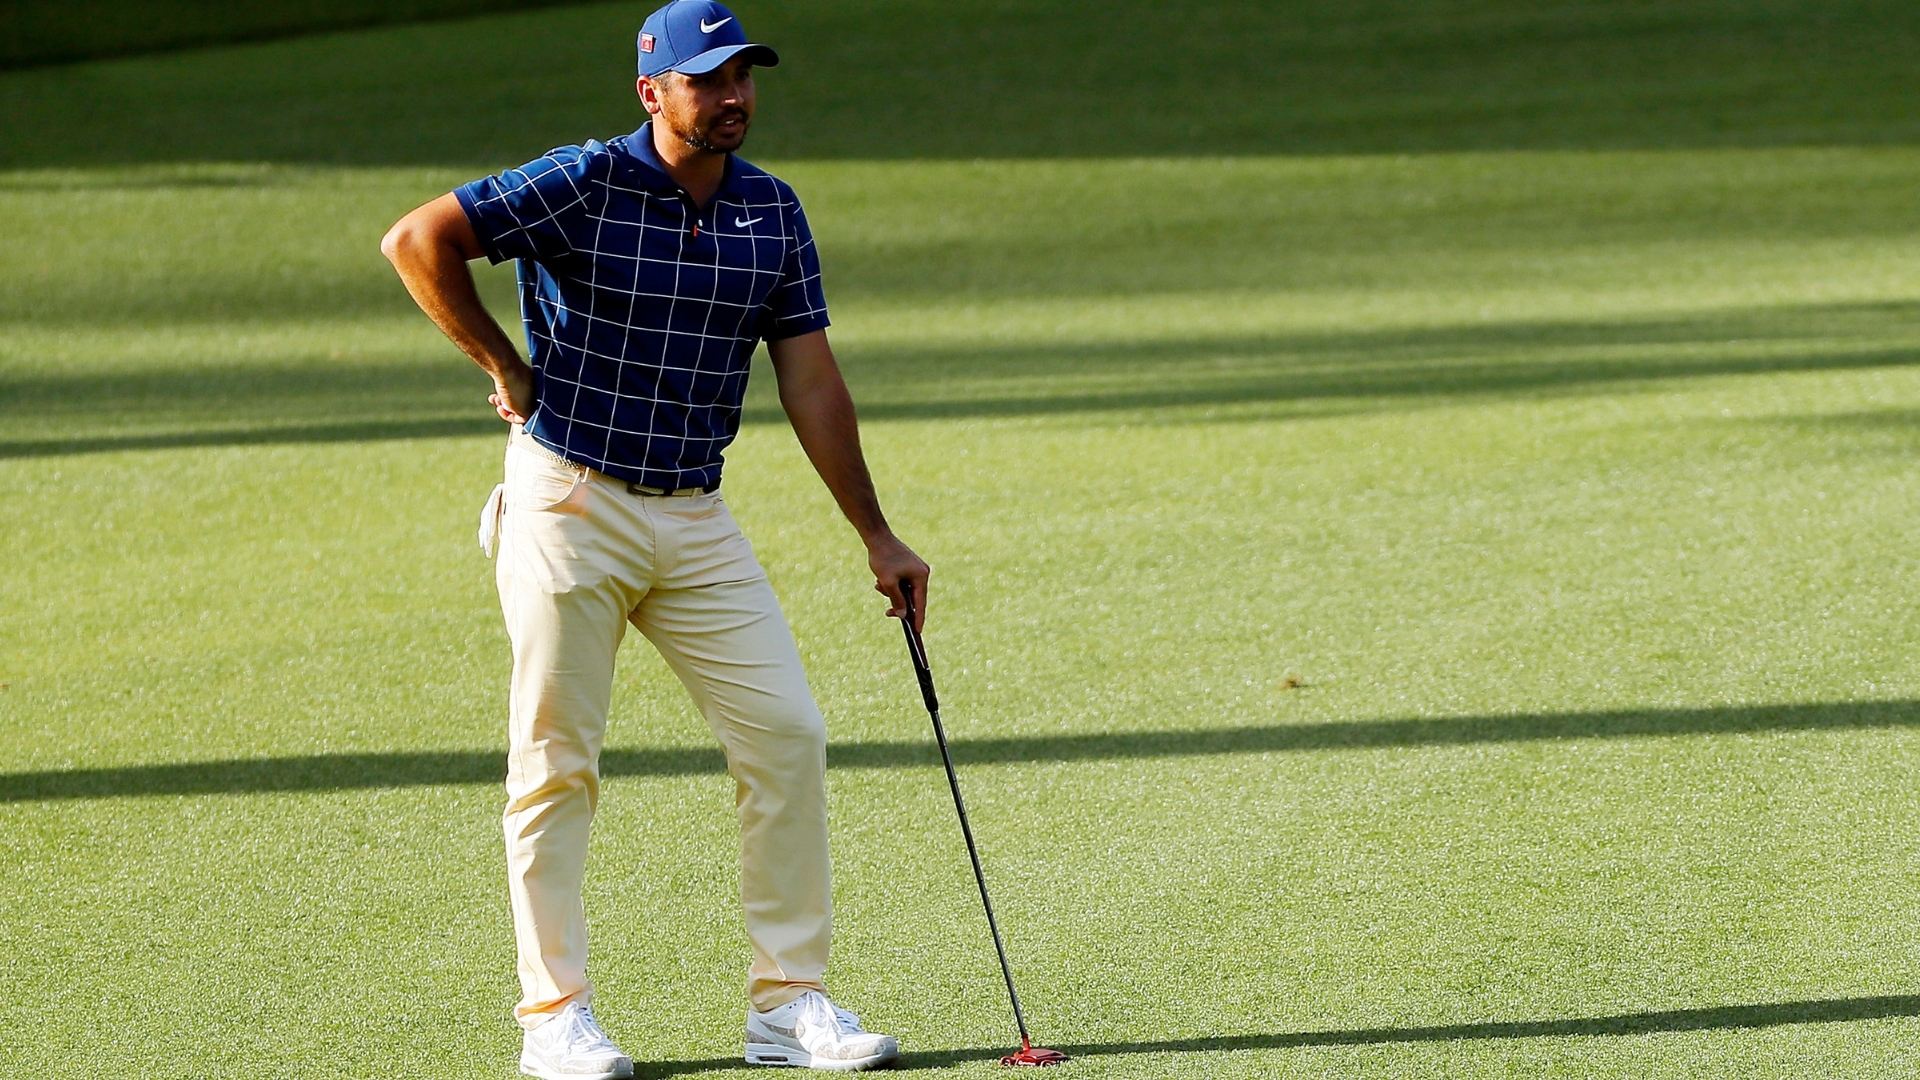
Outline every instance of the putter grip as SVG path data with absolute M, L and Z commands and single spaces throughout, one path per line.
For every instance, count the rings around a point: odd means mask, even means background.
M 913 588 L 910 581 L 903 579 L 899 584 L 908 609 L 901 621 L 925 705 L 929 712 L 937 715 L 939 707 L 929 664 L 926 658 L 923 640 L 913 624 L 913 615 L 915 606 Z

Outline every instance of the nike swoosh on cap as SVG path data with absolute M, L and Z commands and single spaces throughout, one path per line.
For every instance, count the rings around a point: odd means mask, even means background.
M 710 25 L 703 18 L 700 22 L 700 28 L 704 34 L 711 34 L 722 26 L 729 22 L 733 21 L 733 17 L 730 16 Z

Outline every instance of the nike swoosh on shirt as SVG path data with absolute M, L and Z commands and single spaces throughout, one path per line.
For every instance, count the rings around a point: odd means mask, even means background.
M 755 218 L 745 219 L 737 218 L 735 222 L 736 227 L 744 228 L 765 219 L 762 217 L 753 217 Z
M 734 21 L 732 16 L 710 25 L 703 19 L 699 22 L 703 34 L 711 34 L 719 28 L 729 22 Z

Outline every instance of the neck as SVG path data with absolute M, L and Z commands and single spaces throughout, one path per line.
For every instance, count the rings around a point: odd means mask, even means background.
M 678 184 L 702 207 L 714 196 L 724 178 L 727 154 L 696 150 L 670 132 L 656 118 L 651 129 L 654 149 L 669 176 Z

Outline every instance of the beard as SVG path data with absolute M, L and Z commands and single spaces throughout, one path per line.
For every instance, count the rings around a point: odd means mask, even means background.
M 744 112 L 730 111 L 715 118 L 714 122 L 705 131 L 696 127 L 678 134 L 683 143 L 696 152 L 714 154 L 730 152 L 729 148 L 716 145 L 708 136 L 711 128 L 731 119 L 738 118 L 743 123 L 739 139 L 734 148 L 744 143 L 744 139 L 751 120 Z

